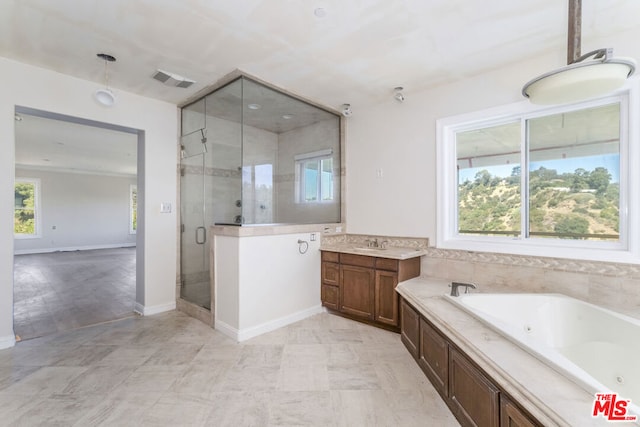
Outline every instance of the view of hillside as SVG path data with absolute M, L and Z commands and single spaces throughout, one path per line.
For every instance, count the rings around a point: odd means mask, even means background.
M 619 184 L 611 181 L 611 175 L 605 167 L 597 167 L 591 171 L 579 168 L 572 173 L 559 173 L 555 170 L 542 167 L 530 173 L 529 181 L 530 193 L 530 236 L 576 239 L 605 240 L 619 240 Z M 459 233 L 497 235 L 519 235 L 521 206 L 520 193 L 520 167 L 515 167 L 508 178 L 493 176 L 487 169 L 477 172 L 474 179 L 459 183 L 458 193 L 459 207 Z

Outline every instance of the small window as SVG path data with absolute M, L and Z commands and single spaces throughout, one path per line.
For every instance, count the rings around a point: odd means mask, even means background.
M 129 221 L 130 229 L 130 234 L 136 234 L 137 230 L 137 185 L 130 185 L 129 199 L 130 213 L 130 223 Z
M 31 178 L 16 178 L 14 190 L 14 236 L 17 238 L 35 238 L 40 237 L 40 229 L 41 229 L 39 208 L 40 186 L 40 180 Z
M 332 154 L 332 150 L 325 150 L 320 152 L 310 153 L 296 156 L 296 181 L 298 186 L 297 199 L 298 203 L 315 203 L 332 201 L 334 198 L 334 184 L 333 175 L 334 163 Z

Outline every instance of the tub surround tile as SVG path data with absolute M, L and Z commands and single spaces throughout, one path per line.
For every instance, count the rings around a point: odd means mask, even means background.
M 472 282 L 478 285 L 481 292 L 493 292 L 560 293 L 606 307 L 640 319 L 640 310 L 634 308 L 640 305 L 640 279 L 635 278 L 640 267 L 636 265 L 522 256 L 426 248 L 427 255 L 421 261 L 422 276 L 441 278 L 450 281 Z M 623 290 L 621 283 L 626 283 Z
M 544 425 L 579 425 L 584 426 L 601 425 L 601 420 L 591 417 L 593 398 L 591 394 L 580 387 L 516 345 L 444 299 L 442 295 L 446 292 L 449 281 L 444 279 L 421 277 L 401 283 L 397 288 L 399 293 L 442 331 L 462 350 L 466 353 L 508 393 Z

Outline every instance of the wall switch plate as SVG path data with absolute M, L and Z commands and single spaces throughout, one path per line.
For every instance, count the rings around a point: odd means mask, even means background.
M 160 206 L 160 213 L 171 213 L 171 203 L 169 202 L 162 202 Z

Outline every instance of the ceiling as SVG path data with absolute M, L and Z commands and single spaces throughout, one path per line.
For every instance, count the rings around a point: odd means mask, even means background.
M 16 144 L 15 163 L 17 168 L 99 174 L 118 176 L 135 176 L 137 172 L 137 135 L 124 132 L 21 113 L 18 113 L 15 129 Z
M 235 69 L 239 69 L 314 101 L 336 109 L 343 103 L 352 103 L 354 109 L 391 98 L 395 86 L 404 86 L 407 99 L 414 92 L 465 78 L 531 57 L 547 55 L 552 52 L 563 58 L 566 50 L 567 2 L 562 0 L 350 0 L 238 0 L 5 0 L 0 3 L 0 56 L 103 84 L 104 63 L 95 56 L 99 51 L 117 56 L 117 61 L 109 65 L 110 85 L 115 91 L 122 90 L 179 104 Z M 589 45 L 589 37 L 615 41 L 639 26 L 640 2 L 636 0 L 585 0 L 583 6 L 583 50 L 605 47 Z M 187 89 L 166 86 L 151 78 L 158 68 L 196 80 L 196 84 Z M 322 7 L 326 15 L 320 18 L 313 12 Z M 532 77 L 523 69 L 523 82 Z

